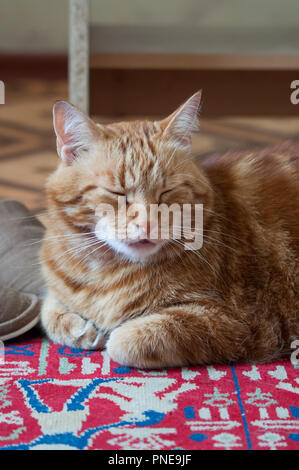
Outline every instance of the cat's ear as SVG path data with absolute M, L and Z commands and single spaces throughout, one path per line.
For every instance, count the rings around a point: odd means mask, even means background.
M 201 99 L 202 92 L 200 90 L 193 95 L 174 112 L 160 123 L 164 137 L 171 139 L 174 143 L 176 145 L 183 150 L 187 151 L 191 151 L 191 137 L 192 131 L 197 130 L 199 126 L 199 118 Z
M 80 110 L 68 103 L 63 101 L 55 102 L 53 109 L 53 120 L 54 128 L 57 140 L 57 151 L 62 160 L 69 165 L 80 156 L 79 155 L 90 148 L 94 142 L 99 131 L 95 123 L 82 112 Z

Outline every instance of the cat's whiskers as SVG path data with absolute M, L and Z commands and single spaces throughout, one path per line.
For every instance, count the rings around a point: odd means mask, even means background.
M 60 212 L 65 212 L 65 209 L 60 210 L 56 209 L 54 210 L 46 210 L 42 212 L 37 213 L 29 216 L 21 216 L 9 218 L 9 220 L 24 220 L 35 219 L 41 217 L 46 216 L 53 213 Z
M 26 246 L 30 246 L 38 243 L 42 243 L 44 241 L 50 241 L 55 240 L 53 241 L 65 240 L 69 241 L 68 240 L 72 239 L 76 240 L 89 235 L 95 234 L 95 232 L 84 232 L 86 233 L 74 234 L 69 234 L 63 235 L 63 234 L 55 236 L 45 237 L 38 239 L 37 238 L 34 242 L 27 244 L 23 245 Z
M 228 218 L 218 213 L 212 209 L 211 209 L 204 207 L 203 210 L 210 213 L 214 215 L 214 216 L 226 221 L 231 225 L 233 225 L 235 224 L 233 220 L 232 219 L 228 219 Z
M 100 248 L 102 248 L 104 246 L 108 246 L 108 248 L 103 254 L 102 252 L 102 256 L 106 254 L 111 248 L 110 249 L 109 245 L 105 244 L 100 244 L 102 245 L 96 246 L 96 248 L 91 251 L 88 252 L 86 256 L 83 257 L 81 261 L 84 262 L 95 252 Z
M 197 235 L 202 238 L 203 243 L 207 241 L 208 240 L 210 240 L 215 243 L 224 247 L 232 250 L 236 253 L 240 253 L 240 251 L 225 243 L 217 238 L 215 238 L 205 234 L 205 230 L 201 231 L 196 229 L 192 230 L 188 229 L 188 231 L 183 229 L 183 233 L 186 237 L 186 235 L 190 236 L 190 239 L 188 237 L 187 240 L 190 240 L 196 235 Z
M 103 247 L 103 246 L 107 246 L 109 248 L 100 255 L 104 256 L 111 248 L 106 242 L 101 242 L 99 239 L 98 243 L 94 243 L 94 244 L 89 246 L 88 248 L 90 248 L 96 245 L 99 245 L 93 250 L 88 252 L 84 257 L 79 259 L 79 262 L 74 265 L 73 268 L 75 268 L 86 261 L 91 255 L 99 249 Z
M 199 250 L 187 250 L 186 253 L 191 253 L 195 255 L 202 261 L 208 265 L 215 277 L 216 277 L 219 279 L 227 286 L 227 285 L 224 279 L 216 270 L 206 259 L 200 252 L 199 254 Z M 176 243 L 181 246 L 184 247 L 185 247 L 185 243 L 179 240 L 172 239 L 172 242 Z
M 207 229 L 203 229 L 203 232 L 208 232 L 215 233 L 221 235 L 225 236 L 223 237 L 228 237 L 233 239 L 237 241 L 243 242 L 244 240 L 241 239 L 225 232 L 214 230 Z
M 63 257 L 64 256 L 69 253 L 79 253 L 84 250 L 91 246 L 94 246 L 94 244 L 99 242 L 99 240 L 98 239 L 95 243 L 95 238 L 93 237 L 88 238 L 90 239 L 84 240 L 84 243 L 87 243 L 93 240 L 93 243 L 89 244 L 88 245 L 84 244 L 80 246 L 74 246 L 65 251 L 63 251 L 59 257 L 55 257 L 46 259 L 43 260 L 46 261 L 56 261 Z M 37 264 L 41 264 L 43 262 L 41 262 Z
M 26 220 L 35 219 L 41 217 L 45 217 L 66 212 L 66 208 L 62 209 L 45 210 L 29 216 L 25 216 L 15 217 L 10 218 L 10 220 Z
M 242 254 L 242 252 L 224 243 L 219 240 L 212 237 L 210 237 L 206 235 L 204 235 L 203 238 L 203 243 L 205 243 L 211 246 L 215 246 L 216 243 L 219 246 L 227 248 L 233 251 L 237 254 Z

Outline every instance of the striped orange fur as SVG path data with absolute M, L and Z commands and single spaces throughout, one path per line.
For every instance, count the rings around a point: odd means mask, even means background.
M 235 361 L 265 361 L 290 354 L 292 341 L 299 336 L 298 318 L 299 306 L 298 294 L 299 282 L 298 258 L 299 254 L 299 147 L 293 144 L 270 149 L 213 156 L 198 162 L 191 154 L 191 133 L 197 121 L 201 93 L 197 93 L 164 121 L 142 121 L 97 125 L 73 106 L 60 102 L 54 106 L 54 125 L 57 137 L 57 149 L 62 161 L 47 183 L 48 221 L 41 253 L 43 272 L 48 288 L 48 293 L 42 308 L 42 322 L 45 330 L 53 341 L 72 347 L 85 348 L 107 348 L 112 358 L 122 364 L 144 368 Z M 101 209 L 103 202 L 117 210 L 118 197 L 126 197 L 126 208 L 139 201 L 147 207 L 151 204 L 203 204 L 203 246 L 199 249 L 185 251 L 182 242 L 161 239 L 151 240 L 151 224 L 132 216 L 130 222 L 134 228 L 147 234 L 149 242 L 129 244 L 127 239 L 120 242 L 98 237 L 97 227 L 100 222 L 109 233 L 110 215 Z

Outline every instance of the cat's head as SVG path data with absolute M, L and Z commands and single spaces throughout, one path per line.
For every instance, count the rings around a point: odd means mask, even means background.
M 158 209 L 163 202 L 165 208 L 175 204 L 181 208 L 183 204 L 205 203 L 211 200 L 211 196 L 208 181 L 191 154 L 191 132 L 197 128 L 201 94 L 197 92 L 167 118 L 160 121 L 148 121 L 122 122 L 108 125 L 96 124 L 75 107 L 65 102 L 57 102 L 54 106 L 54 127 L 57 138 L 57 151 L 62 161 L 55 173 L 50 177 L 47 187 L 49 205 L 57 210 L 57 223 L 63 219 L 66 228 L 73 227 L 84 232 L 90 231 L 117 254 L 123 256 L 132 261 L 152 260 L 167 253 L 173 245 L 179 246 L 179 242 L 174 242 L 170 225 L 174 229 L 175 219 L 171 211 L 169 218 L 170 237 L 165 235 L 161 228 L 162 220 Z

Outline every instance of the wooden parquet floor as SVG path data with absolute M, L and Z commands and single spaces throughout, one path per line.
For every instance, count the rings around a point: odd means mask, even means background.
M 52 128 L 52 105 L 58 99 L 67 99 L 67 82 L 59 80 L 42 81 L 29 80 L 16 80 L 6 84 L 6 105 L 0 105 L 0 198 L 16 199 L 21 201 L 36 214 L 45 208 L 45 200 L 43 190 L 46 178 L 56 167 L 58 160 L 55 149 L 55 140 Z M 299 142 L 299 108 L 297 118 L 248 118 L 244 117 L 238 118 L 205 119 L 203 111 L 201 123 L 201 131 L 194 136 L 194 151 L 199 155 L 232 149 L 244 149 L 272 145 L 291 139 Z M 99 117 L 98 120 L 107 121 L 107 118 Z

